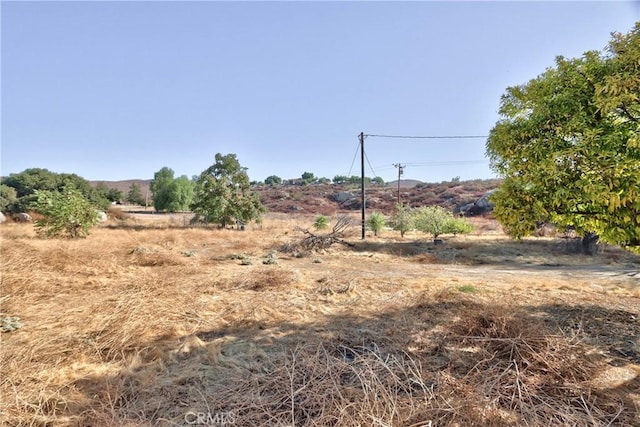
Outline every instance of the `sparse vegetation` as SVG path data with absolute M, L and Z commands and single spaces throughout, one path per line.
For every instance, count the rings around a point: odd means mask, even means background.
M 458 291 L 466 293 L 475 293 L 477 292 L 477 288 L 475 286 L 471 285 L 461 285 L 463 286 L 458 286 L 457 289 Z
M 35 239 L 32 225 L 3 224 L 0 243 L 2 347 L 0 353 L 0 395 L 0 421 L 7 425 L 184 425 L 189 413 L 230 414 L 238 426 L 271 425 L 424 425 L 430 421 L 437 426 L 496 425 L 636 425 L 638 418 L 637 395 L 640 355 L 635 338 L 639 335 L 640 296 L 635 278 L 620 273 L 640 267 L 640 257 L 613 247 L 598 257 L 563 256 L 557 247 L 562 239 L 526 239 L 519 243 L 494 234 L 459 237 L 445 248 L 428 251 L 417 236 L 384 236 L 366 243 L 345 232 L 343 238 L 353 246 L 335 245 L 322 251 L 322 263 L 283 254 L 276 265 L 237 265 L 249 257 L 267 259 L 276 246 L 299 243 L 299 236 L 289 232 L 297 225 L 309 224 L 314 216 L 272 216 L 267 216 L 261 229 L 246 234 L 224 229 L 163 228 L 150 221 L 133 233 L 127 228 L 95 227 L 89 239 L 69 240 Z M 451 251 L 456 251 L 456 266 L 448 265 Z M 476 264 L 492 264 L 488 270 Z

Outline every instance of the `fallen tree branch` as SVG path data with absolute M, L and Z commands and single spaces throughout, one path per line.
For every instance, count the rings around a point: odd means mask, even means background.
M 296 227 L 296 231 L 302 232 L 306 236 L 300 243 L 301 247 L 306 250 L 323 250 L 337 243 L 345 245 L 349 247 L 354 247 L 354 244 L 343 240 L 344 233 L 352 223 L 351 217 L 343 216 L 339 216 L 330 233 L 326 234 L 316 234 L 306 229 L 300 227 Z

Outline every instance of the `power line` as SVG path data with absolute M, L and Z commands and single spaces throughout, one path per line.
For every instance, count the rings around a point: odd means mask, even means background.
M 406 163 L 405 165 L 417 167 L 415 166 L 431 166 L 450 165 L 473 164 L 484 164 L 490 162 L 487 160 L 462 160 L 460 161 L 446 161 L 434 162 L 412 163 Z
M 352 162 L 348 173 L 347 176 L 351 176 L 352 169 L 355 163 L 357 156 L 358 152 L 360 149 L 360 143 L 358 143 L 356 147 L 356 148 Z
M 362 201 L 361 205 L 362 229 L 362 240 L 365 240 L 365 213 L 366 209 L 365 186 L 365 154 L 364 143 L 366 138 L 371 137 L 401 139 L 457 139 L 488 138 L 487 136 L 467 135 L 430 136 L 391 135 L 371 134 L 365 134 L 362 131 L 358 136 L 361 155 L 361 197 Z M 399 170 L 399 178 L 401 174 L 403 166 L 399 164 L 397 166 Z M 369 164 L 375 176 L 375 173 L 369 162 Z M 398 189 L 398 197 L 400 193 Z M 398 183 L 401 181 L 398 178 Z
M 374 177 L 378 176 L 376 172 L 374 170 L 369 160 L 367 154 L 366 156 L 366 151 L 364 152 L 365 158 L 366 160 Z
M 466 161 L 447 161 L 433 162 L 411 163 L 403 163 L 403 166 L 416 167 L 440 166 L 457 165 L 486 164 L 490 162 L 487 160 L 470 160 Z M 393 165 L 378 166 L 375 168 L 379 171 L 388 170 L 395 168 L 395 164 Z
M 398 135 L 392 135 L 370 134 L 365 134 L 366 137 L 389 138 L 396 139 L 472 139 L 489 138 L 485 135 L 455 135 L 433 136 L 420 136 Z

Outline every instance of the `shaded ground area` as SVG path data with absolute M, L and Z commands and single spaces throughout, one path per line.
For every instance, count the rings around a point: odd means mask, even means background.
M 638 425 L 638 396 L 629 391 L 640 387 L 637 352 L 629 348 L 629 339 L 640 334 L 634 313 L 594 306 L 506 306 L 478 303 L 463 294 L 446 292 L 425 296 L 415 304 L 367 316 L 345 314 L 328 316 L 321 321 L 303 324 L 289 322 L 245 321 L 234 327 L 201 330 L 193 335 L 149 344 L 148 348 L 165 348 L 163 353 L 137 370 L 126 369 L 115 375 L 90 380 L 84 393 L 99 394 L 113 388 L 121 391 L 125 403 L 142 399 L 148 406 L 144 415 L 135 412 L 139 405 L 118 407 L 117 419 L 143 418 L 164 425 L 181 425 L 187 413 L 231 413 L 238 425 L 423 425 L 431 421 L 437 425 L 587 425 Z M 609 367 L 623 367 L 622 377 Z

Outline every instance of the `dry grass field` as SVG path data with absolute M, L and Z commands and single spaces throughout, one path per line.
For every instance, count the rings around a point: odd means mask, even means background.
M 181 228 L 179 222 L 131 220 L 104 223 L 82 240 L 49 240 L 36 237 L 32 225 L 6 224 L 0 227 L 2 287 L 0 297 L 0 423 L 7 426 L 152 426 L 218 425 L 255 426 L 640 426 L 640 257 L 609 246 L 594 257 L 565 254 L 571 242 L 547 238 L 510 242 L 491 221 L 476 220 L 476 234 L 450 239 L 435 248 L 426 236 L 409 235 L 402 239 L 393 231 L 361 241 L 356 226 L 345 239 L 354 246 L 335 245 L 322 252 L 305 253 L 293 247 L 303 237 L 294 227 L 310 228 L 314 218 L 271 214 L 260 226 L 249 226 L 247 231 Z

